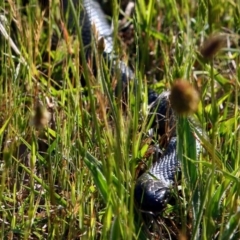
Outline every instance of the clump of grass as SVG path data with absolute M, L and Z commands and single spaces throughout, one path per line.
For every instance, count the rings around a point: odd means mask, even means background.
M 9 23 L 13 21 L 15 25 L 14 35 L 9 25 L 3 25 L 11 40 L 1 34 L 0 41 L 1 57 L 0 80 L 0 141 L 1 145 L 0 162 L 0 239 L 153 239 L 239 239 L 239 233 L 239 119 L 238 46 L 230 41 L 239 28 L 239 9 L 234 2 L 220 0 L 213 5 L 210 1 L 164 1 L 158 2 L 141 0 L 136 2 L 134 16 L 130 21 L 134 30 L 132 53 L 119 51 L 121 56 L 131 54 L 138 85 L 130 88 L 127 107 L 114 97 L 114 86 L 117 79 L 112 79 L 108 66 L 99 51 L 95 53 L 98 66 L 96 75 L 92 70 L 92 62 L 86 61 L 79 31 L 74 39 L 66 32 L 65 37 L 56 44 L 56 49 L 51 49 L 52 33 L 60 36 L 61 29 L 65 29 L 65 25 L 59 26 L 56 20 L 60 18 L 58 4 L 52 4 L 51 9 L 46 15 L 41 12 L 36 1 L 31 1 L 23 9 L 19 2 L 6 1 L 0 5 Z M 173 189 L 174 201 L 169 204 L 163 213 L 156 217 L 142 216 L 134 208 L 134 188 L 136 167 L 146 154 L 151 141 L 145 138 L 147 131 L 147 90 L 148 84 L 160 93 L 168 88 L 174 79 L 188 79 L 199 87 L 201 102 L 192 122 L 183 117 L 179 118 L 177 125 L 178 137 L 178 152 L 182 162 L 182 179 L 179 188 Z M 201 43 L 215 32 L 221 32 L 223 27 L 227 30 L 227 46 L 217 55 L 211 54 L 211 59 L 206 62 L 197 59 Z M 116 45 L 118 51 L 117 32 L 119 13 L 117 0 L 112 2 Z M 195 137 L 199 139 L 203 151 L 197 151 Z M 42 113 L 34 120 L 39 120 L 31 124 L 35 112 Z M 43 117 L 47 110 L 52 117 Z M 40 123 L 41 127 L 36 127 L 36 123 Z M 196 58 L 199 64 L 195 66 Z

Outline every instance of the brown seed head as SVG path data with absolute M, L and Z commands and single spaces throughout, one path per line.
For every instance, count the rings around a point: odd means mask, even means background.
M 199 99 L 199 95 L 195 88 L 191 85 L 188 81 L 179 79 L 175 81 L 171 89 L 170 97 L 170 102 L 172 107 L 177 114 L 182 115 L 188 115 L 196 111 L 198 107 Z
M 50 119 L 50 114 L 47 109 L 43 106 L 39 104 L 37 104 L 32 122 L 33 125 L 38 129 L 39 129 L 43 128 L 47 126 Z
M 226 43 L 226 37 L 223 35 L 217 34 L 209 37 L 203 44 L 203 45 L 200 50 L 200 53 L 203 58 L 203 59 L 208 60 L 213 58 L 217 53 Z
M 99 38 L 101 39 L 98 39 L 97 45 L 98 53 L 101 54 L 104 52 L 105 46 L 105 42 L 103 37 Z

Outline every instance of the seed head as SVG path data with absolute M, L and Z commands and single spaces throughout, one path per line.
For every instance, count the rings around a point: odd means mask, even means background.
M 40 129 L 46 127 L 48 125 L 50 118 L 50 114 L 47 109 L 43 106 L 39 104 L 37 104 L 37 107 L 36 105 L 34 116 L 32 120 L 32 124 L 38 129 Z
M 97 45 L 98 53 L 101 54 L 104 52 L 105 46 L 105 42 L 103 37 L 99 38 L 101 39 L 98 39 Z
M 201 46 L 200 53 L 201 55 L 204 60 L 212 59 L 217 53 L 226 43 L 226 37 L 223 36 L 225 35 L 216 34 L 211 36 L 204 42 L 202 48 Z
M 170 97 L 170 102 L 172 107 L 177 114 L 182 115 L 188 115 L 197 111 L 199 100 L 199 95 L 195 88 L 186 80 L 182 80 L 180 79 L 175 81 L 171 89 Z

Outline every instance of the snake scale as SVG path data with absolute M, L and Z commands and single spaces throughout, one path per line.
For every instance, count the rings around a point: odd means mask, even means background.
M 140 210 L 150 212 L 155 214 L 161 212 L 166 205 L 171 195 L 171 187 L 175 180 L 175 176 L 178 171 L 180 166 L 176 151 L 177 145 L 177 141 L 176 134 L 173 134 L 165 151 L 151 166 L 148 171 L 144 173 L 137 179 L 134 191 L 136 204 Z M 73 0 L 74 6 L 78 11 L 81 7 L 80 14 L 79 26 L 73 25 L 74 20 L 68 0 L 62 0 L 62 8 L 66 18 L 68 27 L 72 32 L 76 31 L 76 27 L 80 27 L 81 29 L 82 40 L 85 47 L 88 48 L 88 53 L 90 52 L 89 47 L 91 43 L 93 34 L 92 31 L 92 27 L 94 24 L 99 39 L 103 38 L 105 43 L 104 54 L 105 57 L 115 62 L 114 58 L 112 30 L 99 3 L 94 0 L 83 0 L 81 5 L 79 0 Z M 152 90 L 148 90 L 148 102 L 151 107 L 151 112 L 154 112 L 154 120 L 153 129 L 159 133 L 164 134 L 166 127 L 166 122 L 168 122 L 172 127 L 175 122 L 172 109 L 169 106 L 168 98 L 169 94 L 168 92 L 164 92 L 160 95 Z M 126 83 L 134 79 L 134 73 L 126 64 L 120 61 L 116 61 L 115 65 L 120 71 L 120 77 L 121 81 Z M 167 114 L 170 118 L 170 122 L 168 119 Z

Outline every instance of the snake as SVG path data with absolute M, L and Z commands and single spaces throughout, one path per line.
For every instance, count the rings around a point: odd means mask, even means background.
M 162 212 L 171 197 L 171 188 L 176 180 L 176 175 L 180 170 L 180 162 L 177 156 L 177 137 L 175 131 L 174 131 L 165 150 L 160 156 L 157 156 L 155 160 L 147 171 L 137 178 L 134 188 L 134 196 L 136 205 L 139 210 L 156 214 Z M 86 49 L 86 57 L 91 51 L 91 45 L 94 35 L 92 30 L 94 25 L 96 33 L 97 31 L 98 40 L 103 38 L 105 45 L 103 54 L 106 59 L 113 62 L 113 66 L 119 70 L 121 83 L 128 83 L 135 80 L 135 73 L 123 61 L 119 60 L 114 51 L 113 31 L 105 16 L 100 3 L 95 0 L 83 0 L 81 4 L 79 4 L 79 0 L 72 0 L 75 9 L 79 11 L 80 15 L 79 20 L 79 26 L 77 24 L 73 24 L 74 20 L 69 3 L 69 0 L 61 0 L 63 12 L 65 16 L 68 28 L 72 33 L 76 32 L 76 28 L 80 26 L 82 41 Z M 148 93 L 148 101 L 150 116 L 153 117 L 153 122 L 152 127 L 154 131 L 161 135 L 166 134 L 166 123 L 172 128 L 176 122 L 173 111 L 169 103 L 169 92 L 165 91 L 160 94 L 149 88 Z

